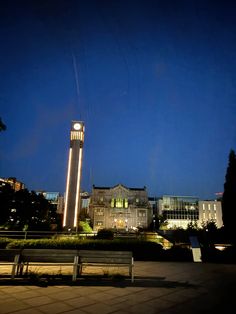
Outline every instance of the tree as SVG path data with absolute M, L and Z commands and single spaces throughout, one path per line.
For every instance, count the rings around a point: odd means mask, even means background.
M 10 208 L 14 208 L 14 204 L 12 207 L 12 201 L 14 198 L 14 191 L 10 185 L 11 184 L 5 183 L 0 186 L 0 206 L 1 210 L 0 219 L 0 226 L 4 226 L 4 225 L 9 218 L 10 212 Z
M 234 150 L 231 150 L 229 156 L 229 160 L 225 178 L 224 189 L 222 200 L 222 215 L 224 226 L 225 229 L 231 241 L 235 242 L 236 244 L 235 226 L 236 220 L 236 205 L 235 201 L 236 191 L 236 156 Z
M 158 215 L 157 218 L 157 223 L 156 228 L 162 230 L 163 230 L 167 229 L 168 223 L 168 222 L 165 216 L 163 215 Z
M 33 191 L 29 192 L 26 188 L 18 191 L 14 191 L 9 185 L 4 185 L 0 187 L 0 208 L 1 206 L 0 224 L 3 228 L 11 230 L 23 230 L 27 229 L 32 230 L 50 230 L 52 225 L 57 225 L 58 221 L 56 210 L 44 197 L 42 194 L 37 194 Z
M 2 121 L 1 116 L 0 118 L 0 132 L 6 130 L 6 126 Z

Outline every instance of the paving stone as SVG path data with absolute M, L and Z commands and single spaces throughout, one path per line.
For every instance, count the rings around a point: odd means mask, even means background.
M 2 314 L 13 313 L 19 310 L 21 310 L 29 308 L 29 305 L 22 302 L 18 300 L 12 299 L 11 300 L 7 300 L 5 301 L 1 300 L 0 305 L 0 313 Z
M 55 301 L 50 298 L 46 296 L 39 296 L 37 297 L 26 299 L 25 298 L 24 302 L 32 306 L 40 306 L 44 304 L 49 304 L 54 302 Z
M 55 314 L 62 313 L 73 310 L 74 308 L 71 306 L 62 302 L 54 302 L 56 303 L 52 303 L 37 307 L 39 308 L 37 309 L 44 313 L 49 314 Z

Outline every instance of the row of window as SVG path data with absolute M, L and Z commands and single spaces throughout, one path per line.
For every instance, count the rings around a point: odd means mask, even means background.
M 186 212 L 170 211 L 165 211 L 164 210 L 163 215 L 166 219 L 190 219 L 192 220 L 199 219 L 199 215 L 198 212 L 194 211 L 195 212 L 187 211 L 189 212 L 184 211 Z
M 100 216 L 104 216 L 104 210 L 102 209 L 95 209 L 94 211 L 96 215 Z M 146 217 L 146 211 L 144 210 L 138 210 L 138 216 L 141 217 Z
M 112 198 L 110 203 L 112 208 L 128 208 L 128 198 Z M 100 197 L 98 201 L 99 203 L 103 203 L 104 202 L 104 198 L 102 197 Z M 135 201 L 137 205 L 140 201 L 137 197 L 135 200 Z
M 207 216 L 208 219 L 217 219 L 217 216 L 215 212 L 213 216 L 210 212 Z M 203 213 L 203 219 L 206 219 L 206 215 L 207 214 Z
M 114 208 L 128 208 L 128 200 L 126 197 L 125 199 L 119 198 L 112 198 L 111 203 L 111 207 Z
M 213 209 L 215 212 L 216 210 L 216 204 L 213 204 Z M 201 205 L 203 206 L 203 211 L 207 209 L 206 208 L 205 204 Z M 208 204 L 208 210 L 211 210 L 212 208 L 211 209 L 211 204 Z

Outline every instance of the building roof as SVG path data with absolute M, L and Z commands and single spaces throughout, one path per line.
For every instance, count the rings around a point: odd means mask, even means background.
M 122 184 L 118 184 L 112 187 L 101 187 L 93 185 L 93 189 L 98 189 L 105 190 L 114 189 L 116 187 L 121 186 L 126 189 L 140 191 L 144 191 L 146 190 L 146 186 L 145 186 L 142 188 L 127 187 Z

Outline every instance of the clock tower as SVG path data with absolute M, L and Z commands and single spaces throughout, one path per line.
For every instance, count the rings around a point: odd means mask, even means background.
M 80 210 L 81 203 L 80 194 L 81 177 L 82 163 L 83 147 L 84 141 L 84 133 L 85 129 L 84 122 L 80 121 L 72 121 L 70 135 L 70 142 L 69 155 L 67 176 L 66 187 L 65 204 L 63 222 L 63 227 L 70 229 L 76 229 L 77 232 L 78 224 L 78 217 Z

